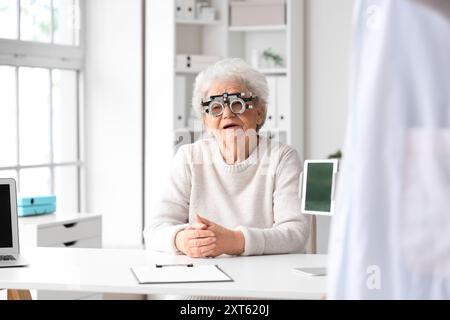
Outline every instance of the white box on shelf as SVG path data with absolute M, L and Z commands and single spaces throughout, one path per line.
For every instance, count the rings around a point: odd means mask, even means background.
M 200 20 L 205 21 L 214 21 L 216 17 L 215 18 L 216 13 L 215 9 L 211 7 L 203 7 L 200 12 L 199 17 Z
M 195 15 L 196 19 L 200 19 L 201 13 L 203 8 L 208 7 L 209 7 L 209 3 L 206 1 L 198 1 L 196 2 L 195 11 Z
M 265 25 L 282 25 L 286 24 L 286 3 L 282 0 L 259 0 L 257 1 L 232 1 L 230 4 L 230 8 L 231 26 L 242 26 Z

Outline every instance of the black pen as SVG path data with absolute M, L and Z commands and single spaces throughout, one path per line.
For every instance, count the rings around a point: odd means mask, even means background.
M 179 266 L 192 267 L 195 265 L 191 264 L 155 264 L 156 268 L 168 267 L 175 266 Z

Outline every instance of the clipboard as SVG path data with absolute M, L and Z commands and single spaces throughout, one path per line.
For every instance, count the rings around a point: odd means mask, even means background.
M 140 284 L 153 284 L 176 283 L 214 282 L 230 282 L 235 281 L 217 265 L 205 265 L 183 264 L 175 264 L 161 265 L 155 264 L 157 265 L 144 265 L 131 267 L 132 272 Z

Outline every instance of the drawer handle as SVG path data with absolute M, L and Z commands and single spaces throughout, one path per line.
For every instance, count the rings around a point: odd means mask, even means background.
M 70 241 L 72 242 L 68 242 L 64 243 L 64 246 L 69 247 L 73 246 L 78 242 L 76 241 Z
M 75 226 L 76 226 L 77 223 L 71 223 L 67 224 L 62 225 L 66 228 L 71 228 Z

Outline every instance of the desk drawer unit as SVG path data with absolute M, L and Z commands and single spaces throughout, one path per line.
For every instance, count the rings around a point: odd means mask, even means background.
M 38 229 L 37 238 L 37 246 L 49 247 L 58 246 L 63 246 L 65 245 L 70 246 L 78 241 L 102 236 L 101 235 L 101 219 L 89 219 L 76 222 L 63 223 L 52 226 L 45 226 Z
M 102 219 L 101 215 L 89 214 L 76 214 L 58 215 L 34 217 L 28 217 L 19 219 L 20 225 L 20 245 L 29 246 L 71 248 L 101 248 L 102 244 Z M 41 300 L 67 300 L 90 299 L 101 299 L 102 295 L 88 292 L 54 291 L 42 291 L 40 290 L 35 292 L 34 298 Z

